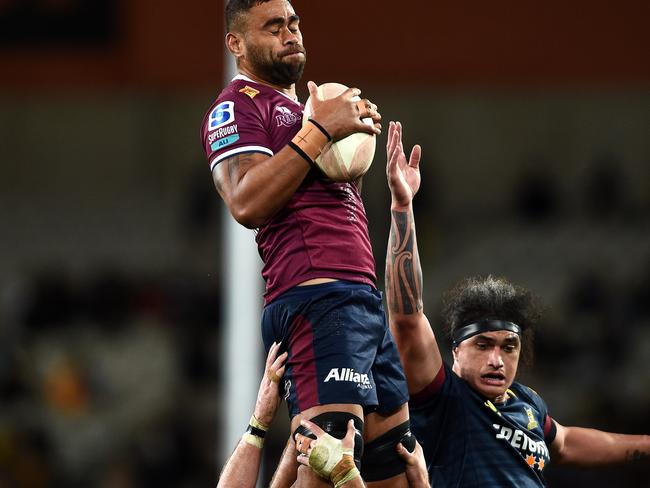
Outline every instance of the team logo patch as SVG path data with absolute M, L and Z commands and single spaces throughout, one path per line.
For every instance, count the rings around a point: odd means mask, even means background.
M 240 93 L 244 93 L 252 99 L 254 99 L 260 92 L 257 90 L 247 85 L 243 88 L 239 90 Z
M 211 144 L 211 150 L 214 151 L 234 143 L 235 142 L 239 140 L 240 136 L 236 133 L 235 135 L 220 139 Z
M 217 105 L 209 115 L 208 130 L 212 131 L 231 123 L 235 121 L 234 108 L 234 102 L 226 101 Z
M 527 427 L 528 430 L 531 430 L 539 426 L 539 425 L 537 421 L 534 416 L 532 409 L 528 407 L 524 407 L 526 413 L 529 420 Z
M 278 106 L 274 109 L 280 114 L 276 114 L 276 121 L 278 127 L 285 126 L 290 127 L 296 124 L 301 118 L 300 116 L 294 113 L 289 109 L 283 106 Z

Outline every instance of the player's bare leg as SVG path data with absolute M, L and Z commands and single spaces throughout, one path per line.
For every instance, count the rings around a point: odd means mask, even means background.
M 385 416 L 378 413 L 370 413 L 365 416 L 364 433 L 364 442 L 368 444 L 386 432 L 409 420 L 408 407 L 405 403 L 395 412 L 389 416 Z M 381 481 L 365 482 L 369 488 L 408 488 L 408 481 L 404 472 L 398 475 Z

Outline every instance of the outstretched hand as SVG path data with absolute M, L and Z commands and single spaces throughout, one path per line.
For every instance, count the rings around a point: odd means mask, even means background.
M 410 205 L 419 188 L 421 179 L 419 167 L 421 156 L 421 146 L 417 145 L 412 148 L 408 161 L 404 152 L 402 141 L 402 126 L 400 122 L 393 122 L 391 121 L 389 125 L 387 148 L 387 162 L 386 171 L 388 183 L 391 193 L 393 208 L 402 208 Z
M 313 81 L 309 81 L 307 85 L 309 90 L 312 109 L 312 118 L 325 129 L 334 142 L 354 133 L 361 132 L 375 135 L 381 133 L 381 116 L 377 109 L 377 106 L 367 99 L 355 100 L 355 97 L 360 97 L 361 91 L 357 88 L 348 88 L 338 96 L 325 101 L 318 91 L 318 87 Z M 367 124 L 360 119 L 371 118 L 374 125 Z
M 274 342 L 269 350 L 266 361 L 265 370 L 265 374 L 261 380 L 256 402 L 254 414 L 257 419 L 262 423 L 266 425 L 270 425 L 274 417 L 281 400 L 279 393 L 279 383 L 285 370 L 285 364 L 288 354 L 286 351 L 278 356 L 278 352 L 280 348 L 280 343 Z

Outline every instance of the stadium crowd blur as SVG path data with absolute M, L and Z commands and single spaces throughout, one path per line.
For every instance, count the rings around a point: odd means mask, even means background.
M 218 431 L 227 418 L 220 405 L 222 290 L 228 286 L 221 277 L 221 205 L 199 146 L 198 129 L 203 111 L 221 84 L 221 5 L 203 1 L 193 20 L 201 18 L 206 32 L 190 28 L 181 47 L 162 41 L 171 62 L 158 52 L 162 28 L 177 12 L 173 2 L 141 2 L 139 8 L 108 0 L 95 2 L 95 14 L 82 8 L 93 2 L 0 2 L 0 64 L 9 69 L 0 84 L 0 139 L 2 146 L 0 273 L 0 488 L 75 487 L 125 488 L 213 486 L 218 476 L 217 453 L 233 446 L 218 446 Z M 407 145 L 423 144 L 422 189 L 415 202 L 428 316 L 436 318 L 442 292 L 466 275 L 500 274 L 536 292 L 548 309 L 536 338 L 536 363 L 520 373 L 547 401 L 559 422 L 629 433 L 650 433 L 650 72 L 644 71 L 631 89 L 613 88 L 584 92 L 578 85 L 560 90 L 452 90 L 444 86 L 418 94 L 426 80 L 412 83 L 410 93 L 401 97 L 379 82 L 369 95 L 381 105 L 385 119 L 400 119 L 406 127 Z M 381 288 L 389 204 L 383 166 L 383 137 L 363 189 Z M 79 31 L 52 55 L 41 51 L 58 34 L 24 40 L 19 21 L 54 18 L 62 4 L 86 19 L 104 18 L 92 35 Z M 586 472 L 549 468 L 550 486 L 647 486 L 650 468 L 625 466 Z M 303 2 L 295 2 L 303 20 L 308 48 L 314 46 L 306 74 L 320 81 L 333 66 L 314 64 L 319 54 L 316 14 Z M 128 16 L 134 48 L 126 65 L 120 42 L 103 39 L 122 29 Z M 79 56 L 90 62 L 88 71 L 67 72 Z M 70 48 L 74 42 L 91 43 L 90 56 Z M 635 1 L 619 7 L 632 22 Z M 338 71 L 337 81 L 353 83 L 356 75 Z M 282 445 L 284 430 L 274 430 L 275 445 Z M 61 88 L 57 91 L 41 84 L 42 77 Z M 647 34 L 636 43 L 650 48 Z M 145 66 L 153 50 L 160 58 Z M 55 11 L 33 14 L 48 5 Z M 199 89 L 189 81 L 203 78 Z M 148 25 L 148 34 L 134 35 Z

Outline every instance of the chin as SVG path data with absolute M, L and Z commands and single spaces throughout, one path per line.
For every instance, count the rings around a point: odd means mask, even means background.
M 505 394 L 509 386 L 494 386 L 479 384 L 474 386 L 480 394 L 487 398 L 492 400 L 496 398 Z

